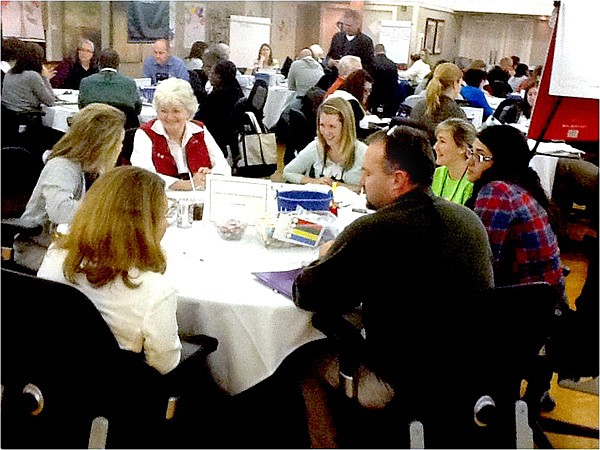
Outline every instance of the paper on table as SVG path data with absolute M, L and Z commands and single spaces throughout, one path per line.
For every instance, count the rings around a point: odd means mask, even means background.
M 263 272 L 253 272 L 254 275 L 263 283 L 290 299 L 293 299 L 293 283 L 302 270 L 302 267 L 285 271 Z

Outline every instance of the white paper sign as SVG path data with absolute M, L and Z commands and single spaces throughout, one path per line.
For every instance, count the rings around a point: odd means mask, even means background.
M 412 22 L 408 21 L 402 21 L 382 20 L 380 25 L 379 38 L 379 42 L 385 46 L 386 52 L 386 56 L 396 63 L 407 63 L 409 56 L 409 48 L 411 36 Z
M 600 29 L 596 22 L 600 13 L 600 4 L 593 2 L 582 2 L 570 0 L 562 0 L 560 7 L 557 24 L 554 59 L 552 63 L 552 72 L 549 89 L 550 95 L 581 98 L 600 99 L 600 83 L 598 75 L 600 68 L 600 61 L 596 58 L 588 56 L 598 42 L 600 35 Z
M 215 175 L 207 175 L 207 200 L 205 204 L 205 216 L 212 222 L 233 218 L 242 220 L 252 225 L 260 217 L 266 215 L 273 193 L 270 180 L 236 177 L 230 177 Z

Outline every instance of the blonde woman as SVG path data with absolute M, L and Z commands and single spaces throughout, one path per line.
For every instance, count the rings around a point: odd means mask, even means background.
M 463 204 L 472 196 L 473 184 L 467 179 L 467 152 L 471 147 L 477 135 L 477 130 L 470 122 L 464 119 L 450 118 L 440 123 L 436 129 L 436 142 L 434 146 L 437 167 L 434 173 L 432 189 L 435 194 L 455 203 Z
M 144 352 L 146 362 L 163 374 L 169 372 L 179 364 L 181 349 L 176 318 L 177 299 L 175 289 L 165 280 L 166 259 L 160 244 L 167 227 L 166 215 L 168 203 L 164 190 L 164 182 L 159 176 L 139 167 L 122 166 L 113 169 L 100 177 L 89 190 L 74 218 L 67 234 L 59 235 L 48 251 L 38 272 L 39 277 L 71 285 L 83 292 L 95 305 L 109 326 L 121 348 L 137 353 Z
M 92 103 L 81 110 L 75 115 L 68 131 L 52 148 L 23 214 L 21 218 L 33 225 L 40 225 L 44 228 L 40 235 L 29 238 L 16 237 L 14 245 L 15 253 L 15 262 L 32 270 L 37 270 L 51 241 L 51 235 L 58 225 L 70 223 L 86 191 L 88 185 L 99 175 L 114 167 L 122 146 L 124 134 L 125 114 L 116 108 L 105 104 Z
M 362 176 L 362 165 L 366 151 L 367 145 L 357 139 L 355 119 L 352 107 L 348 101 L 339 97 L 328 99 L 320 105 L 317 114 L 317 135 L 314 141 L 310 143 L 288 164 L 284 168 L 283 174 L 284 180 L 291 183 L 302 184 L 312 183 L 330 185 L 335 181 L 357 192 L 360 190 L 360 180 Z
M 462 77 L 463 73 L 459 67 L 452 63 L 444 63 L 437 66 L 431 80 L 427 86 L 426 91 L 425 98 L 417 102 L 412 109 L 409 117 L 427 127 L 430 140 L 433 146 L 435 142 L 435 129 L 438 124 L 448 118 L 453 117 L 466 119 L 466 114 L 458 105 L 455 100 L 460 94 Z

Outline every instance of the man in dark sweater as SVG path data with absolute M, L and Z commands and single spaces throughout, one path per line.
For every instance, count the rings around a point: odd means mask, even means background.
M 333 36 L 327 57 L 327 65 L 330 67 L 335 67 L 340 58 L 347 55 L 352 55 L 357 56 L 361 59 L 362 67 L 371 74 L 373 69 L 374 49 L 372 39 L 361 32 L 362 19 L 359 12 L 351 9 L 346 9 L 338 24 L 340 31 Z
M 83 79 L 79 88 L 78 106 L 81 109 L 91 103 L 104 103 L 115 107 L 123 111 L 126 115 L 127 119 L 125 127 L 126 129 L 139 127 L 139 121 L 138 116 L 141 111 L 142 103 L 136 83 L 133 79 L 118 72 L 120 61 L 119 55 L 115 50 L 108 48 L 101 51 L 99 59 L 99 72 Z
M 362 324 L 366 338 L 356 381 L 358 401 L 366 408 L 381 409 L 394 397 L 398 397 L 398 405 L 408 414 L 418 417 L 429 414 L 428 408 L 441 400 L 432 395 L 442 373 L 449 391 L 462 392 L 458 386 L 462 381 L 450 368 L 459 363 L 471 336 L 464 340 L 466 330 L 472 331 L 478 324 L 470 321 L 470 300 L 493 285 L 491 253 L 486 232 L 479 218 L 469 209 L 434 196 L 430 188 L 434 167 L 433 152 L 425 132 L 406 126 L 394 126 L 388 134 L 380 130 L 368 138 L 369 145 L 363 164 L 363 180 L 368 206 L 377 211 L 358 219 L 346 227 L 334 241 L 323 245 L 319 259 L 304 269 L 294 283 L 294 301 L 300 308 L 334 316 L 348 314 L 361 306 Z M 327 361 L 320 379 L 337 388 L 337 359 L 326 352 L 321 361 Z M 441 426 L 452 427 L 457 415 L 447 414 Z M 447 440 L 435 443 L 446 448 Z
M 377 44 L 375 47 L 374 70 L 371 74 L 374 79 L 374 82 L 369 100 L 369 107 L 371 111 L 381 117 L 393 117 L 398 110 L 400 102 L 400 94 L 398 80 L 398 70 L 395 62 L 388 58 L 383 44 Z

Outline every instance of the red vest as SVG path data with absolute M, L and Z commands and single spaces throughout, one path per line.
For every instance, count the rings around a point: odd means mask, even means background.
M 152 160 L 155 168 L 158 173 L 165 175 L 179 178 L 180 176 L 176 163 L 169 149 L 166 138 L 151 129 L 156 119 L 139 126 L 148 135 L 152 142 Z M 211 168 L 211 163 L 210 158 L 206 144 L 204 140 L 204 135 L 203 131 L 195 132 L 186 145 L 184 151 L 187 161 L 188 168 L 192 175 L 197 172 L 200 167 L 206 167 Z M 196 121 L 192 122 L 204 128 L 203 123 Z

